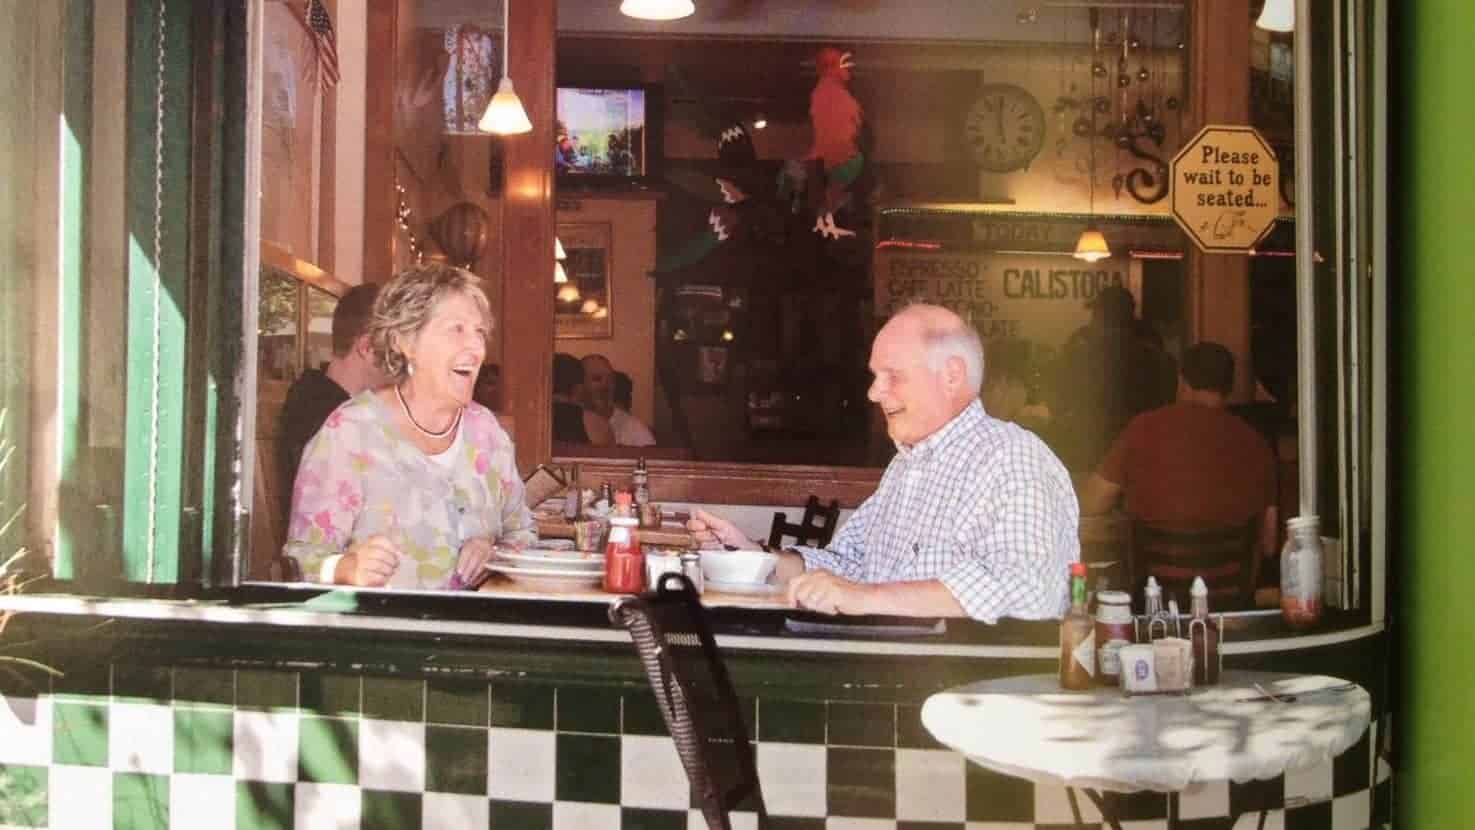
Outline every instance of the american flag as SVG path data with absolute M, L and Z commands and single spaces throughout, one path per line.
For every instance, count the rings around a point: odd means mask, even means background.
M 339 82 L 340 76 L 334 31 L 328 11 L 321 0 L 307 0 L 306 20 L 314 42 L 320 75 L 325 88 L 332 88 Z

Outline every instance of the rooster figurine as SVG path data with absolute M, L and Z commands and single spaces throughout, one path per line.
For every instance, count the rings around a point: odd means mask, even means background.
M 805 161 L 820 161 L 824 174 L 824 188 L 811 190 L 813 200 L 817 200 L 814 232 L 832 239 L 854 236 L 856 232 L 836 226 L 834 214 L 848 199 L 851 187 L 862 173 L 865 161 L 859 142 L 863 119 L 862 107 L 848 89 L 854 64 L 852 54 L 832 47 L 824 47 L 816 54 L 816 67 L 819 77 L 810 97 L 810 114 L 813 142 Z

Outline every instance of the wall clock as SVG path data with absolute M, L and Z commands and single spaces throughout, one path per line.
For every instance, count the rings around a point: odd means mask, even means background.
M 964 136 L 976 163 L 988 171 L 1003 173 L 1026 168 L 1043 147 L 1046 119 L 1039 102 L 1026 90 L 1013 84 L 988 84 L 981 88 L 964 121 Z

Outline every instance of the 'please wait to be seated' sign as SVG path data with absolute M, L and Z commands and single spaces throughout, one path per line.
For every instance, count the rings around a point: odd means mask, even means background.
M 1279 208 L 1279 163 L 1273 151 L 1254 128 L 1243 126 L 1210 125 L 1205 127 L 1172 159 L 1170 204 L 1174 219 L 1203 251 L 1211 253 L 1246 252 L 1254 248 L 1273 226 Z

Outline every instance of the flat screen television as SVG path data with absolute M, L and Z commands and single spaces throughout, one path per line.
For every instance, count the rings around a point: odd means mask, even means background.
M 660 89 L 649 85 L 561 84 L 556 88 L 556 114 L 554 160 L 556 176 L 562 185 L 595 187 L 646 186 L 653 181 L 661 155 L 659 114 L 661 99 Z

